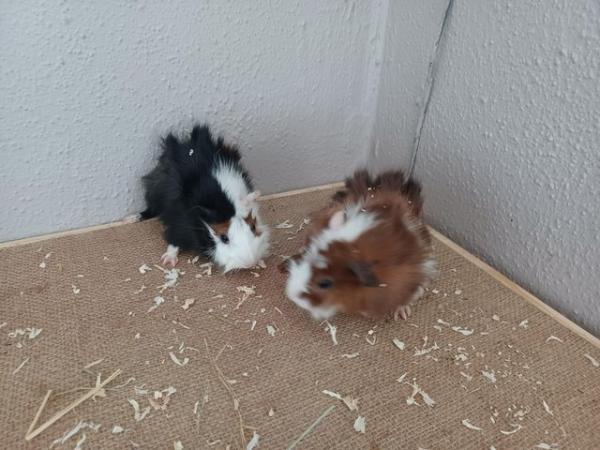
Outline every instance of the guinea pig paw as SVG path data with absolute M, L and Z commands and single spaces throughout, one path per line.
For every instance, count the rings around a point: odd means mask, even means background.
M 410 305 L 402 305 L 398 307 L 394 313 L 394 320 L 398 322 L 399 319 L 406 320 L 410 317 L 411 313 L 411 310 Z
M 177 265 L 178 261 L 178 257 L 169 253 L 170 252 L 167 252 L 162 255 L 161 260 L 161 264 L 165 266 L 170 265 L 168 266 L 174 267 Z

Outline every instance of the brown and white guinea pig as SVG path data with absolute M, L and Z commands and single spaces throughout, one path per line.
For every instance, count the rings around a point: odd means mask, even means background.
M 207 126 L 196 125 L 186 139 L 179 139 L 171 133 L 163 139 L 162 154 L 156 167 L 143 180 L 147 209 L 139 215 L 142 220 L 158 216 L 165 228 L 164 233 L 168 246 L 162 257 L 163 264 L 176 266 L 179 250 L 189 250 L 210 258 L 227 271 L 255 266 L 268 250 L 269 240 L 269 229 L 261 222 L 257 200 L 260 194 L 254 190 L 251 178 L 241 163 L 241 156 L 236 148 L 226 145 L 221 138 L 214 140 Z
M 432 255 L 431 240 L 429 233 L 422 221 L 422 201 L 420 184 L 412 179 L 406 180 L 401 171 L 389 171 L 373 178 L 363 169 L 346 180 L 345 189 L 334 196 L 332 205 L 319 212 L 314 216 L 303 253 L 291 258 L 287 263 L 289 274 L 286 290 L 287 296 L 297 305 L 307 310 L 317 319 L 328 319 L 338 312 L 362 314 L 371 317 L 383 317 L 393 315 L 396 320 L 400 317 L 406 319 L 410 314 L 410 305 L 424 293 L 424 288 L 435 274 L 435 262 Z

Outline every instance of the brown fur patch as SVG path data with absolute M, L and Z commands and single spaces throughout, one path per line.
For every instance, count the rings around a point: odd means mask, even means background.
M 257 219 L 250 213 L 249 215 L 244 218 L 244 220 L 249 226 L 252 232 L 255 236 L 259 236 L 263 233 L 257 228 Z
M 308 239 L 328 227 L 329 219 L 346 204 L 359 202 L 363 205 L 364 211 L 374 213 L 380 222 L 353 242 L 333 242 L 321 254 L 327 261 L 327 267 L 323 269 L 314 267 L 307 298 L 314 306 L 335 304 L 341 311 L 377 316 L 391 314 L 400 306 L 408 303 L 420 286 L 430 281 L 423 265 L 431 256 L 431 241 L 429 233 L 421 220 L 422 202 L 420 185 L 414 180 L 405 181 L 404 175 L 398 171 L 385 172 L 373 180 L 365 171 L 359 171 L 345 182 L 347 190 L 344 196 L 337 195 L 335 200 L 344 198 L 314 215 Z M 326 289 L 319 287 L 320 281 L 333 279 L 333 286 Z
M 209 225 L 217 236 L 223 235 L 227 235 L 228 233 L 229 228 L 230 224 L 230 220 L 225 222 L 217 223 Z

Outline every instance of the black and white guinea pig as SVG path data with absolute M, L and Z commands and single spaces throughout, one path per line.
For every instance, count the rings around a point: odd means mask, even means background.
M 253 267 L 266 255 L 269 243 L 269 231 L 260 218 L 257 200 L 261 193 L 254 190 L 251 178 L 240 162 L 241 156 L 237 149 L 224 143 L 222 137 L 214 140 L 207 126 L 196 125 L 187 139 L 179 139 L 170 133 L 162 141 L 162 153 L 156 167 L 143 178 L 147 208 L 140 216 L 141 221 L 158 215 L 165 228 L 164 234 L 168 247 L 161 260 L 164 265 L 177 265 L 179 250 L 193 251 L 209 258 L 222 267 L 224 271 Z
M 292 258 L 281 269 L 289 271 L 286 293 L 290 300 L 302 308 L 308 310 L 316 319 L 327 319 L 339 312 L 376 317 L 392 316 L 396 319 L 407 319 L 411 312 L 410 305 L 418 299 L 436 272 L 430 235 L 422 220 L 422 201 L 420 184 L 412 179 L 406 179 L 401 170 L 387 171 L 373 178 L 364 170 L 360 170 L 346 180 L 346 189 L 336 194 L 331 205 L 316 213 L 311 223 L 304 252 Z

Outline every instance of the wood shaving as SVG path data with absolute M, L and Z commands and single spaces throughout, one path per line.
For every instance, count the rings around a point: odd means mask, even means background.
M 256 286 L 237 286 L 237 291 L 242 293 L 242 296 L 237 304 L 234 309 L 236 310 L 239 309 L 242 304 L 249 298 L 253 295 L 255 294 L 255 290 Z
M 461 421 L 463 425 L 464 426 L 469 429 L 476 431 L 483 431 L 483 429 L 477 426 L 472 424 L 468 419 L 465 419 Z
M 190 361 L 188 357 L 184 357 L 183 360 L 181 360 L 171 351 L 170 350 L 169 355 L 171 359 L 176 365 L 180 366 L 184 366 L 190 362 L 188 361 Z
M 343 396 L 335 392 L 327 390 L 323 390 L 322 393 L 331 397 L 335 399 L 343 402 L 350 411 L 358 411 L 358 399 L 348 396 Z
M 397 380 L 397 382 L 402 383 L 407 374 L 407 372 L 404 373 L 404 374 L 400 376 Z
M 372 346 L 376 344 L 377 342 L 377 335 L 375 335 L 375 330 L 372 329 L 367 332 L 367 336 L 365 338 L 368 344 L 372 345 Z
M 584 354 L 584 357 L 588 359 L 594 367 L 598 368 L 599 366 L 600 368 L 600 364 L 595 358 L 588 354 Z
M 358 411 L 358 399 L 349 396 L 345 396 L 344 398 L 343 396 L 342 402 L 347 406 L 350 411 Z
M 473 377 L 461 371 L 460 374 L 468 380 L 466 381 L 470 381 L 474 378 Z
M 469 336 L 469 335 L 473 334 L 474 330 L 470 330 L 459 326 L 454 326 L 450 328 L 453 330 L 465 336 Z
M 440 291 L 437 289 L 433 289 L 432 292 L 434 294 L 438 294 Z
M 434 344 L 430 347 L 429 348 L 415 349 L 415 352 L 413 356 L 422 356 L 427 354 L 431 352 L 440 348 L 435 341 Z
M 128 399 L 128 401 L 134 409 L 134 419 L 138 422 L 139 422 L 145 418 L 149 413 L 151 409 L 150 405 L 142 410 L 141 410 L 138 402 L 134 399 Z
M 561 339 L 553 335 L 552 335 L 548 337 L 545 342 L 556 341 L 561 342 L 559 343 L 563 343 L 565 342 Z
M 327 390 L 323 390 L 322 393 L 336 399 L 341 401 L 343 397 L 339 394 L 335 392 Z
M 481 371 L 481 374 L 492 383 L 496 383 L 497 379 L 496 378 L 495 371 L 491 370 L 492 371 Z
M 285 220 L 285 221 L 278 224 L 273 227 L 276 229 L 287 229 L 292 228 L 295 226 L 288 221 L 290 220 Z
M 266 327 L 267 333 L 270 335 L 268 336 L 274 337 L 276 333 L 276 329 L 271 325 L 267 325 Z
M 79 421 L 72 429 L 68 431 L 61 437 L 53 441 L 50 448 L 54 448 L 57 445 L 63 445 L 70 439 L 76 435 L 81 431 L 85 429 L 89 429 L 97 432 L 101 425 L 93 422 Z
M 355 431 L 360 433 L 365 434 L 366 425 L 366 421 L 364 417 L 362 416 L 358 416 L 353 425 Z
M 163 297 L 159 296 L 158 296 L 153 299 L 154 305 L 150 307 L 147 311 L 147 313 L 149 313 L 153 311 L 166 301 L 165 300 Z
M 450 326 L 451 324 L 439 318 L 437 319 L 437 323 L 442 324 L 440 325 Z
M 134 294 L 139 294 L 145 290 L 147 286 L 143 285 L 138 290 L 134 291 Z
M 174 442 L 174 450 L 184 450 L 184 448 L 182 442 L 179 440 Z M 190 150 L 190 157 L 193 152 L 193 150 Z
M 183 305 L 182 304 L 182 309 L 187 310 L 192 306 L 194 305 L 195 301 L 195 299 L 193 298 L 187 298 L 189 299 L 185 299 Z
M 269 409 L 268 414 L 269 417 L 273 417 L 275 413 L 273 409 L 271 409 L 273 408 Z
M 12 372 L 12 375 L 16 375 L 25 365 L 30 359 L 28 356 L 26 359 L 22 361 L 18 367 Z
M 209 262 L 200 265 L 199 268 L 202 269 L 201 275 L 209 277 L 212 276 L 213 265 L 214 264 Z
M 179 269 L 175 268 L 168 270 L 161 267 L 157 265 L 154 266 L 162 271 L 164 275 L 164 279 L 166 280 L 164 284 L 158 287 L 161 293 L 165 290 L 173 287 L 177 284 L 179 277 L 186 273 Z
M 351 359 L 355 358 L 359 356 L 359 354 L 357 351 L 356 353 L 347 354 L 343 354 L 339 357 L 350 359 Z
M 496 321 L 500 321 L 500 317 L 498 315 L 494 314 L 492 317 L 492 320 Z
M 512 426 L 516 427 L 513 430 L 507 431 L 500 430 L 501 433 L 505 435 L 510 435 L 515 433 L 522 429 L 522 425 L 518 424 Z
M 454 294 L 456 295 L 460 295 L 462 294 L 462 290 L 458 289 L 456 290 L 455 290 Z
M 119 434 L 124 432 L 125 430 L 124 428 L 119 425 L 114 425 L 111 431 L 112 434 Z
M 543 405 L 545 410 L 549 415 L 553 416 L 553 413 L 549 406 L 545 400 L 543 400 Z
M 529 325 L 527 324 L 529 323 L 528 319 L 524 319 L 526 320 L 521 321 L 518 326 L 522 328 L 527 329 Z
M 81 437 L 77 442 L 75 448 L 74 446 L 74 450 L 81 450 L 83 449 L 83 445 L 86 440 L 87 436 L 84 432 Z
M 44 330 L 33 327 L 27 327 L 29 328 L 21 329 L 17 329 L 13 332 L 9 332 L 8 335 L 11 338 L 15 338 L 18 336 L 27 336 L 27 338 L 31 340 L 35 338 Z
M 544 450 L 557 450 L 559 447 L 560 446 L 556 443 L 548 444 L 543 442 L 536 445 L 535 448 L 538 448 Z
M 254 431 L 251 439 L 248 443 L 246 447 L 246 450 L 253 450 L 259 446 L 259 443 L 260 435 L 255 432 L 257 431 Z
M 416 396 L 420 395 L 423 401 L 426 405 L 433 408 L 436 403 L 416 382 L 414 379 L 412 383 L 403 382 L 404 376 L 407 374 L 404 374 L 398 381 L 402 383 L 412 387 L 413 391 L 409 397 L 406 400 L 407 405 L 413 405 L 420 406 L 416 400 Z
M 146 264 L 144 264 L 138 268 L 138 270 L 140 274 L 144 274 L 153 269 Z
M 404 342 L 400 340 L 395 338 L 392 342 L 399 350 L 404 350 L 405 348 L 405 344 Z
M 154 391 L 152 396 L 147 399 L 153 409 L 162 411 L 166 410 L 167 407 L 170 401 L 170 396 L 177 392 L 177 391 L 173 386 L 169 386 L 169 387 L 160 391 Z
M 46 267 L 46 262 L 44 261 L 42 261 L 39 265 L 40 268 L 45 269 Z
M 327 321 L 325 321 L 325 322 L 327 326 L 325 329 L 331 337 L 334 346 L 338 345 L 337 336 L 337 327 L 333 325 Z
M 80 293 L 80 290 L 76 285 L 72 284 L 71 285 L 73 293 L 77 295 L 78 294 Z

